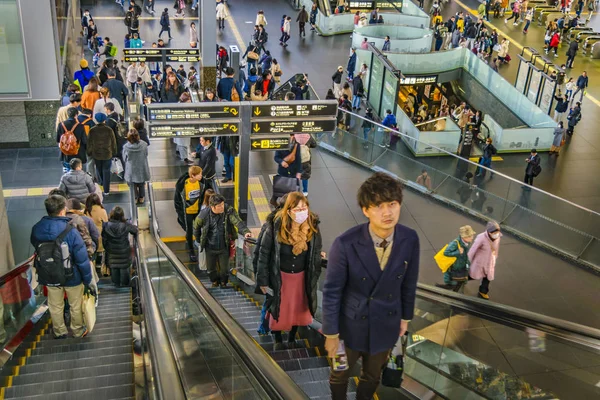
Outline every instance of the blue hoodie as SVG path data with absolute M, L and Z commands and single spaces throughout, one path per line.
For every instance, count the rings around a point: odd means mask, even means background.
M 245 82 L 244 89 L 243 89 L 246 94 L 250 95 L 250 91 L 252 87 L 256 82 L 258 78 L 258 75 L 252 75 L 254 76 L 249 76 Z
M 73 277 L 63 286 L 68 287 L 77 286 L 81 284 L 89 285 L 92 280 L 92 275 L 90 262 L 84 241 L 75 227 L 66 236 L 64 240 L 68 245 L 74 272 Z M 70 220 L 68 217 L 56 217 L 44 216 L 40 221 L 33 226 L 30 239 L 31 244 L 36 248 L 40 243 L 55 240 L 65 229 Z
M 383 125 L 390 128 L 396 127 L 397 123 L 395 115 L 391 114 L 387 114 L 383 121 L 382 120 L 382 125 Z
M 89 82 L 89 81 L 95 74 L 88 68 L 82 68 L 82 69 L 75 72 L 74 75 L 74 81 L 78 81 L 79 85 L 80 85 L 81 91 L 83 91 L 85 87 Z
M 220 80 L 217 86 L 217 94 L 218 98 L 222 100 L 231 101 L 231 92 L 235 82 L 236 86 L 236 91 L 237 89 L 241 101 L 242 95 L 242 91 L 240 83 L 234 81 L 234 79 L 230 77 L 227 77 L 220 79 Z

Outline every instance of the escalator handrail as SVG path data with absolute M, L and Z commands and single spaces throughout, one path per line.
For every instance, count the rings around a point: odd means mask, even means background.
M 22 262 L 17 266 L 0 277 L 0 287 L 16 277 L 17 276 L 25 272 L 30 268 L 33 267 L 33 263 L 35 255 L 33 255 L 26 260 Z
M 156 394 L 159 399 L 182 400 L 186 398 L 174 355 L 169 346 L 165 346 L 169 341 L 165 325 L 161 315 L 159 304 L 152 285 L 145 258 L 140 257 L 138 237 L 134 237 L 134 259 L 138 269 L 139 288 L 147 339 L 148 351 L 151 361 L 151 368 L 153 372 Z M 131 223 L 137 226 L 138 218 L 136 200 L 133 185 L 130 189 Z
M 157 245 L 175 268 L 178 274 L 187 285 L 199 302 L 231 344 L 259 382 L 265 391 L 270 395 L 270 399 L 295 400 L 308 399 L 307 395 L 249 335 L 246 331 L 220 304 L 203 285 L 199 284 L 197 278 L 181 262 L 161 239 L 155 229 L 152 229 L 152 234 Z M 152 182 L 148 182 L 148 193 L 152 210 L 152 219 L 151 226 L 155 228 L 156 216 L 154 212 L 155 207 Z
M 513 325 L 526 326 L 561 338 L 570 341 L 575 342 L 600 351 L 600 330 L 583 325 L 510 306 L 470 297 L 451 291 L 419 283 L 417 287 L 417 296 L 441 303 L 447 304 L 458 309 L 466 311 L 471 314 L 477 314 L 488 319 L 492 319 Z

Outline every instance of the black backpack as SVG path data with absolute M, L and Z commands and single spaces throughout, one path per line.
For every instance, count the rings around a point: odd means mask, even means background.
M 63 242 L 66 236 L 74 227 L 69 223 L 63 232 L 61 232 L 55 240 L 43 242 L 39 243 L 36 247 L 34 265 L 38 275 L 38 282 L 43 285 L 51 287 L 62 286 L 73 277 L 74 273 L 69 252 L 67 247 L 63 248 Z M 66 254 L 63 250 L 66 249 Z

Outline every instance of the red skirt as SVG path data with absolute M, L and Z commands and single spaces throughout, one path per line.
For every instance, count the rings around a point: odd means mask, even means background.
M 282 283 L 279 316 L 279 320 L 275 321 L 271 315 L 269 326 L 272 331 L 289 331 L 294 326 L 305 326 L 312 323 L 312 316 L 310 312 L 305 287 L 305 271 L 293 274 L 281 272 Z

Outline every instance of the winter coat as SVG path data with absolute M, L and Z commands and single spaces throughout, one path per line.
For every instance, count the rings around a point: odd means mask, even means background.
M 127 183 L 144 183 L 150 180 L 150 171 L 148 163 L 148 146 L 145 142 L 140 140 L 138 143 L 133 143 L 128 142 L 124 145 L 122 154 L 123 160 L 126 163 L 124 179 Z
M 355 71 L 356 65 L 357 56 L 355 52 L 353 53 L 352 53 L 348 60 L 347 69 L 348 73 L 352 73 Z
M 104 108 L 105 104 L 110 103 L 114 104 L 114 112 L 118 114 L 119 115 L 123 115 L 123 110 L 120 105 L 117 99 L 113 98 L 109 98 L 105 99 L 101 97 L 100 99 L 96 101 L 94 106 L 93 113 L 94 117 L 96 113 L 103 113 L 106 115 Z
M 99 233 L 93 221 L 88 217 L 78 213 L 70 211 L 65 215 L 71 219 L 71 223 L 78 231 L 82 237 L 85 244 L 88 255 L 91 260 L 93 255 L 96 251 L 98 244 L 99 237 Z
M 281 291 L 282 285 L 280 260 L 281 248 L 281 244 L 278 239 L 278 233 L 281 229 L 281 225 L 282 221 L 280 217 L 275 217 L 274 221 L 265 230 L 261 241 L 258 261 L 257 286 L 269 286 L 273 291 L 274 295 L 269 311 L 274 319 L 278 321 L 280 313 Z M 308 304 L 311 315 L 315 315 L 318 303 L 317 296 L 318 283 L 321 272 L 321 265 L 322 237 L 318 227 L 319 223 L 318 218 L 315 214 L 315 227 L 317 231 L 308 243 L 308 258 L 304 276 L 305 282 L 305 289 L 308 300 Z
M 80 145 L 78 154 L 70 156 L 65 155 L 61 152 L 60 156 L 60 160 L 68 163 L 71 159 L 75 158 L 79 158 L 83 163 L 87 162 L 86 150 L 88 141 L 88 137 L 86 135 L 84 126 L 82 124 L 78 124 L 74 131 L 76 138 Z M 72 129 L 76 122 L 74 119 L 68 119 L 62 123 L 58 125 L 57 132 L 57 136 L 56 140 L 59 144 L 63 133 L 64 133 Z
M 101 98 L 100 92 L 98 91 L 85 90 L 82 95 L 81 100 L 81 107 L 82 109 L 86 109 L 93 110 L 96 102 L 98 100 Z
M 558 147 L 560 147 L 562 143 L 561 143 L 564 137 L 565 133 L 565 129 L 560 127 L 561 126 L 557 126 L 554 131 L 554 133 L 553 146 Z
M 302 168 L 301 157 L 301 151 L 299 143 L 293 142 L 288 149 L 284 150 L 277 150 L 275 153 L 274 160 L 278 165 L 278 169 L 277 173 L 281 176 L 290 177 L 295 178 L 297 173 L 301 173 Z M 290 165 L 286 168 L 281 165 L 284 160 L 293 150 L 294 146 L 296 147 L 296 153 L 295 160 L 291 163 L 287 163 Z
M 64 242 L 67 243 L 73 267 L 73 277 L 65 283 L 64 287 L 73 287 L 82 284 L 90 284 L 92 280 L 92 274 L 90 262 L 86 248 L 82 238 L 77 229 L 72 229 L 65 237 Z M 70 217 L 56 217 L 44 216 L 39 222 L 34 225 L 31 232 L 30 241 L 35 249 L 42 242 L 54 241 L 66 228 L 70 221 Z
M 75 72 L 74 75 L 74 81 L 79 84 L 79 85 L 82 91 L 86 87 L 89 82 L 89 81 L 95 74 L 88 68 L 83 68 L 80 70 Z
M 219 19 L 225 19 L 226 17 L 226 12 L 225 7 L 223 2 L 220 3 L 216 5 L 216 18 Z
M 94 205 L 92 208 L 91 213 L 86 215 L 91 218 L 98 232 L 99 236 L 97 246 L 97 252 L 103 252 L 104 250 L 101 236 L 103 223 L 108 222 L 108 217 L 107 213 L 105 209 L 98 205 Z
M 450 268 L 454 271 L 462 271 L 467 269 L 469 262 L 468 255 L 469 245 L 465 243 L 460 236 L 458 238 L 449 243 L 444 252 L 444 255 L 448 257 L 456 257 L 456 261 L 452 265 Z M 463 249 L 463 254 L 460 253 L 459 246 Z M 466 271 L 463 276 L 466 278 Z
M 89 133 L 87 149 L 87 154 L 95 160 L 111 160 L 117 153 L 117 145 L 115 135 L 112 129 L 104 123 L 101 123 L 92 128 Z
M 341 82 L 342 77 L 343 73 L 338 70 L 336 70 L 336 71 L 332 76 L 332 81 L 335 83 L 340 84 Z
M 309 16 L 308 17 L 308 12 L 305 10 L 301 10 L 298 15 L 296 21 L 302 23 L 304 23 L 308 22 Z
M 577 40 L 572 40 L 569 46 L 569 48 L 566 53 L 566 55 L 571 57 L 575 57 L 576 54 L 579 47 Z
M 534 168 L 538 165 L 540 164 L 540 156 L 536 154 L 535 157 L 529 156 L 527 160 L 531 160 L 527 163 L 526 171 L 526 175 L 533 175 Z
M 576 82 L 576 86 L 581 89 L 583 89 L 587 87 L 588 85 L 588 77 L 586 76 L 580 75 L 577 80 Z
M 267 90 L 266 92 L 262 89 L 264 89 L 264 80 L 261 75 L 257 80 L 255 86 L 256 88 L 260 89 L 262 94 L 270 96 L 273 92 L 275 88 L 275 83 L 274 78 L 270 80 L 267 86 Z
M 180 226 L 186 231 L 186 209 L 190 205 L 186 204 L 185 193 L 185 182 L 189 177 L 189 173 L 185 172 L 176 182 L 174 198 L 174 207 L 177 214 L 177 221 Z M 207 183 L 203 177 L 200 181 L 200 195 L 198 201 L 202 202 L 204 198 L 205 191 L 207 187 Z
M 580 108 L 576 106 L 571 111 L 568 117 L 568 125 L 570 128 L 574 128 L 580 120 L 581 118 L 581 110 Z
M 175 103 L 179 102 L 179 98 L 184 91 L 184 87 L 182 85 L 178 85 L 177 88 L 175 86 L 171 86 L 168 89 L 166 85 L 163 85 L 161 89 L 161 103 Z
M 257 14 L 256 21 L 255 25 L 263 25 L 263 27 L 266 27 L 267 25 L 267 21 L 265 16 L 263 15 L 265 14 Z
M 161 14 L 160 23 L 161 27 L 166 30 L 167 29 L 168 29 L 170 25 L 168 12 L 164 12 Z
M 500 239 L 499 238 L 494 241 L 491 240 L 487 232 L 483 232 L 478 234 L 471 247 L 468 252 L 468 256 L 470 263 L 469 273 L 470 277 L 476 280 L 482 279 L 484 277 L 491 281 L 494 280 L 495 265 L 498 254 Z
M 353 95 L 360 97 L 364 97 L 364 85 L 362 80 L 359 75 L 353 79 Z
M 552 37 L 550 41 L 550 42 L 549 46 L 552 47 L 558 47 L 558 46 L 560 42 L 560 37 L 558 33 L 555 33 Z
M 218 232 L 213 224 L 217 217 L 212 211 L 210 207 L 201 210 L 195 219 L 193 225 L 194 234 L 201 250 L 210 249 L 209 243 L 213 240 Z M 236 240 L 238 235 L 244 235 L 250 232 L 243 220 L 239 216 L 236 210 L 232 207 L 225 203 L 225 208 L 224 212 L 225 218 L 223 219 L 225 236 L 224 240 L 225 248 L 228 249 L 230 241 Z
M 202 169 L 202 175 L 207 179 L 213 179 L 216 175 L 216 169 L 217 153 L 213 143 L 209 147 L 205 149 L 200 145 L 198 145 L 196 153 L 196 157 L 199 161 L 198 160 L 198 164 Z
M 508 41 L 504 41 L 500 46 L 501 46 L 500 50 L 498 53 L 498 57 L 502 58 L 506 58 L 509 48 L 509 43 Z
M 233 87 L 235 86 L 239 96 L 242 97 L 242 91 L 240 83 L 232 78 L 225 77 L 220 80 L 217 86 L 217 97 L 222 100 L 231 101 L 231 95 Z
M 75 198 L 84 204 L 89 194 L 96 192 L 95 191 L 95 186 L 92 178 L 89 174 L 82 170 L 71 170 L 63 175 L 60 180 L 59 189 L 62 190 L 67 194 L 68 198 Z
M 189 41 L 190 43 L 194 43 L 198 42 L 198 36 L 196 28 L 190 27 L 189 32 Z
M 555 95 L 555 99 L 557 102 L 555 109 L 556 112 L 561 112 L 559 113 L 565 112 L 567 111 L 569 102 L 563 98 L 556 96 Z
M 106 256 L 107 265 L 111 268 L 123 269 L 131 267 L 132 259 L 132 254 L 129 241 L 129 234 L 137 236 L 138 231 L 137 227 L 127 222 L 109 220 L 108 222 L 103 223 L 102 232 L 102 237 L 105 250 L 107 257 Z

